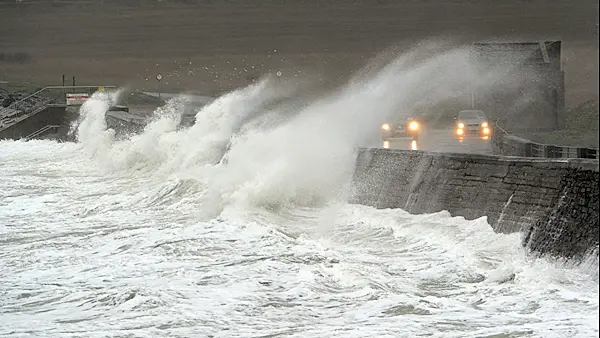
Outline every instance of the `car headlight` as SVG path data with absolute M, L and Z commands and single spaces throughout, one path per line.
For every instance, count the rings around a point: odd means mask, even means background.
M 465 127 L 464 123 L 460 122 L 458 124 L 458 128 L 460 128 L 461 129 Z
M 488 123 L 487 122 L 483 122 L 481 125 L 481 127 L 486 128 L 488 127 Z
M 387 131 L 391 130 L 391 126 L 387 123 L 384 123 L 381 128 L 383 129 L 381 130 Z
M 412 151 L 413 150 L 418 150 L 418 145 L 416 140 L 412 140 L 410 146 Z
M 419 123 L 415 121 L 411 121 L 409 124 L 409 129 L 414 131 L 419 129 Z

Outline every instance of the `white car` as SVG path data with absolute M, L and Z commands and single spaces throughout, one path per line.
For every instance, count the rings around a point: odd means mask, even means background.
M 458 113 L 458 115 L 456 119 L 455 134 L 459 139 L 470 138 L 479 138 L 487 140 L 491 137 L 492 131 L 492 127 L 490 121 L 484 112 L 480 110 L 463 110 Z

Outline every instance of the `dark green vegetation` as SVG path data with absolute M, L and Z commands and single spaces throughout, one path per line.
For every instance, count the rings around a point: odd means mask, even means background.
M 24 82 L 6 82 L 4 83 L 0 83 L 0 93 L 17 93 L 30 94 L 35 92 L 45 87 L 40 85 L 36 83 Z
M 66 75 L 68 83 L 76 75 L 78 85 L 93 80 L 89 85 L 111 84 L 153 91 L 157 90 L 156 73 L 165 75 L 160 85 L 163 91 L 196 90 L 209 95 L 245 84 L 247 79 L 278 70 L 287 75 L 313 75 L 321 81 L 342 82 L 376 53 L 392 45 L 398 46 L 400 51 L 409 50 L 414 43 L 434 37 L 459 43 L 487 40 L 535 41 L 550 38 L 563 40 L 565 70 L 567 74 L 567 106 L 573 106 L 597 97 L 598 74 L 597 1 L 506 0 L 501 2 L 490 0 L 392 1 L 388 0 L 268 1 L 222 0 L 156 1 L 152 0 L 126 1 L 105 0 L 60 1 L 25 0 L 1 2 L 0 45 L 5 55 L 28 54 L 33 60 L 29 63 L 0 62 L 0 81 L 30 80 L 46 84 L 60 84 L 62 74 Z
M 519 136 L 530 140 L 534 142 L 546 144 L 566 146 L 595 148 L 599 148 L 599 131 L 598 127 L 599 121 L 599 109 L 598 100 L 591 100 L 567 110 L 567 122 L 566 129 L 549 132 L 527 133 L 520 134 Z
M 69 85 L 75 75 L 77 85 L 121 85 L 133 91 L 151 91 L 176 92 L 192 90 L 201 94 L 213 96 L 243 85 L 263 74 L 281 70 L 285 77 L 310 78 L 323 87 L 343 83 L 378 52 L 393 45 L 401 52 L 409 50 L 417 42 L 433 37 L 459 44 L 485 40 L 534 41 L 551 38 L 562 41 L 567 107 L 575 107 L 590 100 L 598 101 L 598 74 L 597 1 L 505 0 L 447 0 L 433 1 L 399 0 L 356 1 L 340 0 L 314 1 L 286 0 L 251 1 L 243 0 L 135 0 L 131 1 L 101 0 L 62 1 L 24 0 L 18 3 L 14 1 L 0 1 L 0 47 L 7 60 L 30 60 L 30 62 L 0 62 L 0 81 L 25 81 L 46 85 L 60 85 L 63 73 Z M 470 108 L 469 102 L 431 102 L 410 112 L 398 112 L 407 115 L 422 113 L 432 127 L 448 127 L 459 110 Z M 590 144 L 597 136 L 584 128 L 597 125 L 597 119 L 582 118 L 581 127 L 568 127 L 568 131 L 551 134 L 556 137 L 565 134 L 564 138 L 551 143 L 564 143 L 579 137 L 575 143 Z M 122 104 L 150 106 L 161 103 L 137 94 L 123 98 Z M 164 76 L 159 85 L 155 79 L 157 72 Z M 542 134 L 532 136 L 552 140 Z M 31 87 L 22 89 L 31 93 L 35 88 Z

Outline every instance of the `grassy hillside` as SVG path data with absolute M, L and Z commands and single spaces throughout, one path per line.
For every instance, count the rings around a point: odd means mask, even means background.
M 530 133 L 519 135 L 535 142 L 549 144 L 578 147 L 582 147 L 599 148 L 599 104 L 598 100 L 590 100 L 568 110 L 566 120 L 566 129 L 550 132 Z

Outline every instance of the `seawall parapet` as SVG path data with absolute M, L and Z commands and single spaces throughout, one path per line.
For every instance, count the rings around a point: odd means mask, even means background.
M 599 161 L 589 159 L 547 159 L 429 152 L 362 148 L 358 153 L 354 177 L 355 191 L 352 202 L 382 208 L 401 208 L 414 214 L 438 212 L 447 209 L 452 215 L 473 219 L 485 216 L 494 230 L 501 233 L 522 232 L 525 246 L 537 253 L 570 258 L 582 257 L 598 247 Z

